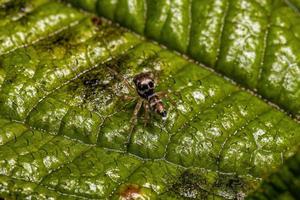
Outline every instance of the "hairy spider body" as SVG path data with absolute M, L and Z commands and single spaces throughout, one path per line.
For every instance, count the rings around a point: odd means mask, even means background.
M 131 86 L 131 84 L 116 71 L 112 67 L 108 67 L 109 71 L 126 85 L 127 88 L 133 93 L 137 93 L 139 96 L 129 96 L 125 95 L 121 97 L 125 100 L 136 100 L 137 102 L 133 112 L 133 114 L 130 120 L 131 125 L 130 132 L 133 132 L 134 127 L 137 123 L 138 114 L 141 108 L 144 107 L 144 125 L 145 127 L 150 119 L 150 110 L 162 116 L 162 119 L 165 120 L 167 116 L 167 112 L 162 101 L 160 97 L 166 96 L 166 94 L 162 92 L 154 92 L 155 86 L 154 75 L 150 72 L 146 72 L 136 75 L 133 79 L 134 84 L 135 88 Z
M 133 81 L 136 87 L 136 90 L 140 97 L 141 97 L 148 102 L 151 110 L 157 113 L 163 117 L 164 119 L 167 115 L 167 113 L 161 100 L 159 97 L 159 95 L 154 91 L 155 85 L 153 74 L 146 72 L 147 73 L 142 73 L 135 76 Z
M 150 105 L 151 110 L 155 111 L 157 113 L 163 117 L 163 118 L 167 117 L 167 113 L 161 100 L 155 92 L 154 94 L 148 97 L 148 101 Z

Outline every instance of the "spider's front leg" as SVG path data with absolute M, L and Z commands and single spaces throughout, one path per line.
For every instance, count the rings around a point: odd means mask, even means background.
M 159 91 L 161 92 L 155 92 L 157 93 L 155 94 L 161 98 L 163 98 L 169 95 L 169 93 L 164 91 Z
M 160 91 L 161 92 L 157 92 L 156 95 L 160 98 L 166 98 L 167 97 L 169 102 L 175 107 L 177 107 L 176 101 L 175 103 L 170 97 L 170 92 Z
M 137 97 L 135 97 L 127 95 L 123 95 L 122 97 L 121 95 L 122 100 L 129 101 L 133 101 L 137 100 Z
M 150 119 L 150 113 L 149 102 L 144 101 L 143 105 L 144 109 L 144 127 L 146 127 Z
M 136 93 L 135 89 L 133 88 L 126 78 L 122 77 L 115 69 L 109 67 L 107 68 L 111 75 L 112 75 L 122 82 L 127 88 L 129 90 L 129 94 L 134 95 L 132 94 Z M 120 93 L 122 94 L 116 95 L 123 101 L 136 101 L 137 99 L 137 97 L 131 96 L 126 94 Z M 117 90 L 118 92 L 118 89 Z
M 120 75 L 117 71 L 109 67 L 108 66 L 108 71 L 114 76 L 118 79 L 125 84 L 129 91 L 133 93 L 135 92 L 135 90 L 130 84 L 127 79 L 126 79 Z
M 133 112 L 133 114 L 130 120 L 130 134 L 131 134 L 133 130 L 137 123 L 137 119 L 139 111 L 140 111 L 141 107 L 143 104 L 143 100 L 141 99 L 139 99 L 137 103 Z

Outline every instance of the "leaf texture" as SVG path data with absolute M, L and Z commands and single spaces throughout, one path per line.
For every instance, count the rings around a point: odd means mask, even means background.
M 231 78 L 243 86 L 252 90 L 299 118 L 300 114 L 300 66 L 299 61 L 300 31 L 299 8 L 300 4 L 298 0 L 287 1 L 281 0 L 268 0 L 264 1 L 256 0 L 145 0 L 138 1 L 134 0 L 95 0 L 87 4 L 79 0 L 75 1 L 69 0 L 69 2 L 89 6 L 99 14 L 123 25 L 137 32 L 166 45 L 171 48 L 187 55 L 205 65 L 214 69 L 222 74 Z
M 300 6 L 300 1 L 298 0 L 291 0 L 287 2 L 289 3 L 297 9 L 298 9 L 299 12 Z
M 298 168 L 300 164 L 300 155 L 299 150 L 293 157 L 289 158 L 286 162 L 277 172 L 273 174 L 267 179 L 263 182 L 258 192 L 256 192 L 250 195 L 248 199 L 260 199 L 258 200 L 267 199 L 295 199 L 299 198 L 300 195 L 299 190 L 300 192 L 300 185 L 299 168 Z
M 232 199 L 243 197 L 255 189 L 262 179 L 277 169 L 283 162 L 297 151 L 300 138 L 300 125 L 282 112 L 215 73 L 128 31 L 99 18 L 72 8 L 62 3 L 38 0 L 17 2 L 8 0 L 1 3 L 2 13 L 6 12 L 0 20 L 0 76 L 0 196 L 18 199 L 127 199 L 133 197 L 139 197 L 147 199 Z M 142 111 L 133 132 L 130 132 L 130 120 L 136 102 L 122 100 L 124 95 L 134 95 L 119 77 L 109 72 L 109 68 L 116 70 L 121 77 L 127 79 L 131 83 L 134 75 L 148 69 L 158 74 L 158 91 L 169 91 L 169 95 L 164 100 L 169 116 L 165 123 L 157 116 L 152 114 L 150 123 L 144 128 Z M 93 10 L 94 1 L 87 1 L 86 8 Z M 126 16 L 127 9 L 123 7 L 118 17 Z M 114 5 L 109 5 L 107 11 L 114 9 Z M 138 27 L 140 22 L 130 21 Z

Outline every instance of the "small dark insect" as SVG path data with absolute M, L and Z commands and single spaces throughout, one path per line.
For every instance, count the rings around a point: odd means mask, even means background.
M 137 117 L 140 110 L 143 105 L 144 111 L 144 125 L 145 127 L 150 119 L 150 111 L 154 112 L 158 114 L 162 117 L 163 120 L 166 120 L 167 116 L 167 112 L 161 98 L 167 95 L 166 93 L 162 92 L 155 92 L 155 81 L 154 74 L 150 72 L 145 72 L 138 74 L 134 76 L 133 80 L 135 87 L 135 88 L 131 86 L 131 85 L 127 80 L 123 78 L 115 71 L 111 68 L 109 68 L 110 71 L 121 80 L 126 84 L 127 88 L 133 92 L 138 94 L 138 96 L 136 97 L 127 96 L 123 96 L 124 99 L 129 100 L 137 100 L 137 103 L 134 110 L 133 115 L 130 121 L 132 126 L 131 131 L 133 129 L 137 122 Z

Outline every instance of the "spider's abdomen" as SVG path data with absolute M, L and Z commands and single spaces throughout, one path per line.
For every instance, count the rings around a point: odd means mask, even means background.
M 152 110 L 157 113 L 163 117 L 166 117 L 167 115 L 167 113 L 164 107 L 163 103 L 159 97 L 155 94 L 152 95 L 147 98 L 151 109 Z

